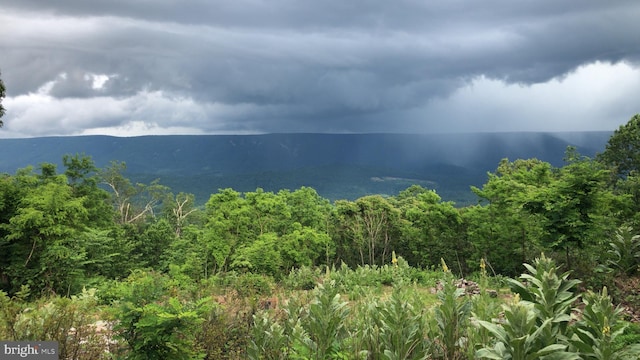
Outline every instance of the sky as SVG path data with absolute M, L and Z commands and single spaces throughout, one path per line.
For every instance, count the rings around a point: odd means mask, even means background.
M 0 76 L 6 88 L 4 127 L 0 129 L 0 138 L 82 135 L 247 134 L 294 132 L 353 133 L 385 132 L 414 133 L 525 131 L 614 131 L 640 110 L 640 1 L 559 0 L 321 0 L 0 0 Z

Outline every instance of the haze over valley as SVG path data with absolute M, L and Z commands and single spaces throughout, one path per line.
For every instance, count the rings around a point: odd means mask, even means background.
M 158 178 L 161 184 L 169 186 L 174 193 L 183 192 L 196 194 L 197 203 L 204 203 L 211 194 L 228 187 L 244 192 L 262 188 L 268 191 L 291 190 L 304 186 L 313 187 L 321 196 L 331 199 L 353 199 L 370 194 L 394 195 L 413 184 L 436 190 L 442 198 L 462 205 L 475 202 L 475 197 L 470 190 L 470 185 L 481 186 L 487 179 L 487 172 L 495 170 L 501 159 L 506 158 L 510 160 L 536 158 L 561 167 L 566 146 L 576 146 L 581 154 L 590 157 L 603 150 L 611 132 L 537 133 L 507 133 L 427 134 L 420 135 L 398 134 L 298 134 L 167 136 L 119 137 L 102 136 L 52 137 L 0 140 L 0 153 L 9 155 L 0 158 L 0 172 L 14 173 L 18 169 L 31 165 L 35 167 L 42 163 L 55 163 L 62 172 L 62 157 L 66 154 L 85 154 L 91 156 L 99 168 L 109 165 L 111 161 L 121 161 L 127 164 L 126 175 L 134 181 L 148 183 Z

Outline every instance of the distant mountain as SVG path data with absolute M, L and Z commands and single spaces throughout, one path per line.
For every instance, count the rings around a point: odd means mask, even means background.
M 113 159 L 127 163 L 127 176 L 135 181 L 148 182 L 157 178 L 175 192 L 183 191 L 195 194 L 199 202 L 203 203 L 220 188 L 231 187 L 239 191 L 253 191 L 258 187 L 271 191 L 311 186 L 323 196 L 333 200 L 341 198 L 353 199 L 368 194 L 386 194 L 393 195 L 414 183 L 436 190 L 444 199 L 463 204 L 475 201 L 469 189 L 470 185 L 481 186 L 486 180 L 486 172 L 495 170 L 501 158 L 517 159 L 537 158 L 561 167 L 566 146 L 576 146 L 581 154 L 591 157 L 603 150 L 612 132 L 576 132 L 572 133 L 481 133 L 459 134 L 288 134 L 175 136 L 150 136 L 122 138 L 105 136 L 51 137 L 20 139 L 0 139 L 0 172 L 14 173 L 17 169 L 46 162 L 61 165 L 63 155 L 81 153 L 91 156 L 98 167 L 106 167 Z

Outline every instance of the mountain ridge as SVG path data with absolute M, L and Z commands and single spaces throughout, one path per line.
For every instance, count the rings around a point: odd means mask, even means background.
M 136 181 L 149 181 L 157 178 L 176 192 L 181 191 L 195 193 L 203 201 L 220 187 L 232 187 L 239 191 L 252 191 L 259 187 L 269 191 L 312 186 L 322 195 L 333 200 L 340 198 L 354 198 L 373 193 L 393 194 L 410 182 L 391 179 L 409 179 L 426 184 L 434 183 L 436 191 L 446 200 L 469 202 L 469 185 L 481 186 L 488 171 L 494 171 L 501 159 L 536 158 L 560 167 L 566 146 L 575 146 L 581 154 L 591 157 L 603 150 L 612 132 L 572 132 L 556 133 L 534 132 L 498 133 L 392 134 L 388 133 L 346 134 L 304 133 L 283 133 L 244 135 L 150 135 L 135 137 L 118 137 L 99 135 L 13 139 L 0 139 L 0 172 L 13 173 L 19 168 L 44 163 L 54 163 L 62 170 L 62 156 L 66 154 L 84 154 L 90 156 L 99 168 L 107 167 L 111 161 L 124 161 L 128 167 L 125 175 Z

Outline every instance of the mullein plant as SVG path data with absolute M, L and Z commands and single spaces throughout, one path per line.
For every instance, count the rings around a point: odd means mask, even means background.
M 431 338 L 434 342 L 434 350 L 437 356 L 447 360 L 462 359 L 465 355 L 465 349 L 468 345 L 468 338 L 466 338 L 467 329 L 471 310 L 471 301 L 464 296 L 465 290 L 456 286 L 454 278 L 444 260 L 441 258 L 441 262 L 444 275 L 441 282 L 443 287 L 438 293 L 439 304 L 434 308 L 434 315 L 435 325 L 432 326 L 429 332 Z
M 529 273 L 521 275 L 523 282 L 512 279 L 508 280 L 512 290 L 516 295 L 515 299 L 511 305 L 504 307 L 504 320 L 502 325 L 482 320 L 477 320 L 477 324 L 491 332 L 496 341 L 493 347 L 485 347 L 476 351 L 476 357 L 492 359 L 579 359 L 579 354 L 567 352 L 569 342 L 572 305 L 579 297 L 573 293 L 580 281 L 568 279 L 569 273 L 558 275 L 556 266 L 554 261 L 543 256 L 535 260 L 534 265 L 524 264 Z
M 502 324 L 498 324 L 482 320 L 477 320 L 477 324 L 486 329 L 495 337 L 495 344 L 491 347 L 485 347 L 477 350 L 475 356 L 480 359 L 515 360 L 558 359 L 580 359 L 578 354 L 565 352 L 567 345 L 561 344 L 553 344 L 541 347 L 544 337 L 543 332 L 551 326 L 552 319 L 546 319 L 539 325 L 538 316 L 533 303 L 520 300 L 519 295 L 515 295 L 512 303 L 504 307 L 504 320 Z
M 477 320 L 490 321 L 498 316 L 501 310 L 500 302 L 497 298 L 497 292 L 493 297 L 489 292 L 488 286 L 489 281 L 484 258 L 480 259 L 480 277 L 479 281 L 480 293 L 472 298 L 471 324 L 477 325 Z M 467 349 L 467 358 L 474 358 L 475 352 L 485 344 L 490 342 L 492 335 L 486 328 L 479 326 L 469 326 L 468 331 L 469 345 Z
M 541 327 L 544 321 L 551 319 L 550 326 L 543 331 L 541 341 L 541 347 L 561 342 L 566 343 L 568 332 L 568 325 L 572 319 L 571 314 L 574 304 L 579 297 L 575 292 L 580 281 L 575 279 L 569 279 L 569 271 L 559 275 L 555 261 L 542 255 L 534 261 L 535 267 L 529 264 L 523 264 L 529 273 L 525 273 L 520 276 L 523 282 L 513 279 L 507 279 L 513 293 L 519 294 L 521 299 L 532 304 L 536 313 L 538 326 Z
M 607 291 L 605 286 L 601 293 L 588 292 L 583 297 L 584 309 L 581 317 L 575 326 L 577 328 L 569 342 L 573 350 L 579 353 L 583 360 L 603 360 L 636 359 L 640 359 L 640 344 L 631 345 L 619 350 L 615 349 L 614 341 L 618 336 L 622 335 L 627 325 L 620 321 L 622 309 L 613 305 Z
M 250 339 L 247 350 L 247 357 L 251 360 L 282 360 L 289 359 L 290 341 L 290 335 L 285 333 L 285 328 L 278 322 L 274 319 L 272 314 L 268 312 L 261 312 L 253 316 L 254 323 L 250 333 Z
M 395 287 L 390 299 L 380 307 L 379 312 L 380 339 L 384 347 L 383 353 L 385 359 L 394 360 L 424 359 L 428 358 L 429 344 L 425 336 L 427 332 L 427 325 L 424 318 L 422 307 L 418 301 L 410 301 L 402 290 L 402 284 Z
M 346 302 L 341 301 L 341 296 L 338 292 L 334 282 L 330 282 L 327 286 L 320 284 L 314 290 L 314 298 L 308 307 L 308 311 L 300 319 L 301 326 L 306 336 L 300 338 L 300 340 L 297 344 L 296 350 L 303 358 L 316 360 L 341 358 L 344 354 L 343 347 L 347 334 L 347 330 L 345 324 L 350 311 Z

